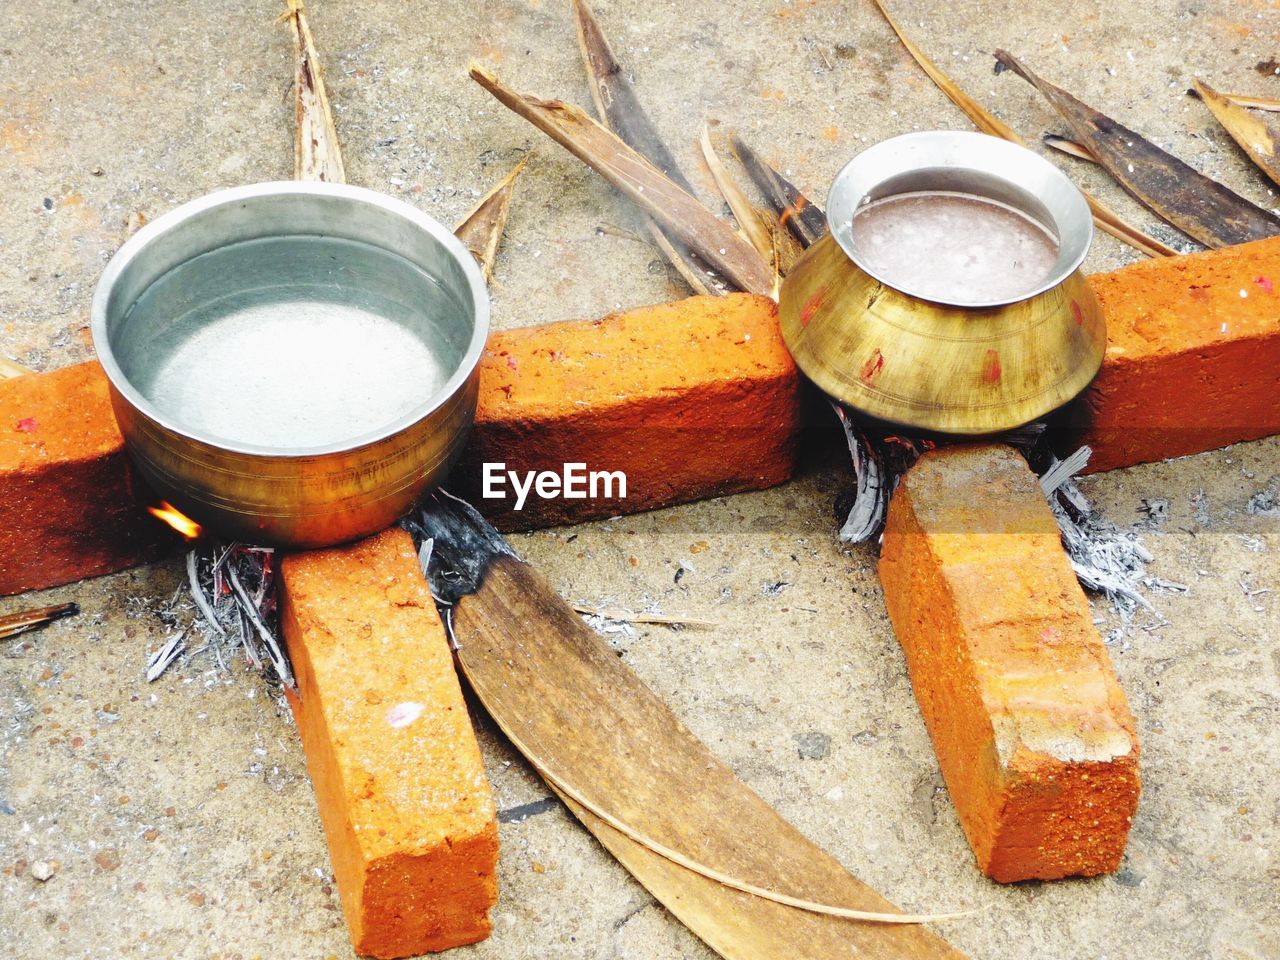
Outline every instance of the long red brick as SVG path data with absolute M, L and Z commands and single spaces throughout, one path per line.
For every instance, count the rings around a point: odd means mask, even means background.
M 1071 411 L 1073 443 L 1087 443 L 1095 449 L 1088 470 L 1098 471 L 1196 453 L 1233 443 L 1280 433 L 1280 241 L 1279 237 L 1192 255 L 1143 261 L 1111 273 L 1095 275 L 1089 279 L 1105 310 L 1109 342 L 1102 369 L 1079 406 Z
M 1059 530 L 1034 475 L 1019 455 L 1006 446 L 955 446 L 927 454 L 906 474 L 891 502 L 879 570 L 890 618 L 907 660 L 914 690 L 959 818 L 982 871 L 1001 882 L 1106 873 L 1118 868 L 1139 794 L 1138 744 L 1131 715 L 1084 596 L 1060 544 Z
M 774 304 L 766 298 L 738 295 L 723 298 L 697 297 L 594 320 L 494 333 L 480 367 L 481 391 L 473 442 L 451 481 L 509 530 L 632 512 L 782 483 L 794 470 L 801 421 L 799 376 L 779 337 Z M 39 588 L 106 573 L 153 559 L 172 538 L 136 502 L 128 463 L 109 403 L 104 374 L 95 362 L 0 382 L 0 489 L 8 521 L 0 529 L 0 594 Z M 524 511 L 515 511 L 509 484 L 505 501 L 481 500 L 481 463 L 505 462 L 509 471 L 562 471 L 565 463 L 582 463 L 587 470 L 626 473 L 626 497 L 571 499 L 545 500 L 532 491 Z
M 495 333 L 480 365 L 480 395 L 473 442 L 454 481 L 500 529 L 518 529 L 630 513 L 704 498 L 776 485 L 790 478 L 795 465 L 801 421 L 801 380 L 779 334 L 775 303 L 766 297 L 739 294 L 726 297 L 693 297 L 587 321 L 571 321 Z M 517 512 L 510 482 L 502 500 L 482 499 L 482 464 L 501 463 L 523 477 L 530 471 L 562 471 L 565 463 L 584 464 L 583 470 L 626 473 L 626 498 L 544 499 L 531 492 L 523 509 Z
M 109 402 L 105 375 L 96 363 L 86 363 L 45 374 L 31 374 L 0 382 L 0 595 L 50 587 L 152 561 L 173 545 L 175 538 L 143 509 Z
M 301 697 L 291 698 L 353 946 L 358 953 L 383 958 L 403 957 L 479 941 L 490 934 L 489 908 L 496 902 L 497 833 L 493 799 L 454 668 L 449 645 L 408 534 L 397 528 L 345 547 L 288 556 L 282 561 L 282 623 Z

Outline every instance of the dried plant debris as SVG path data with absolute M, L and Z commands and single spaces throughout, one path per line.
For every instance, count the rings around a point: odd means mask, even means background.
M 1067 155 L 1097 164 L 1097 159 L 1088 147 L 1072 139 L 1052 133 L 1047 133 L 1042 136 L 1042 142 L 1047 146 Z
M 1005 139 L 1023 146 L 1027 145 L 1023 138 L 961 90 L 950 77 L 938 68 L 906 35 L 890 15 L 881 0 L 873 0 L 877 8 L 908 52 L 934 82 L 975 125 L 982 132 Z M 1126 222 L 1112 210 L 1082 190 L 1099 228 L 1141 252 L 1151 256 L 1175 256 L 1177 251 Z
M 1155 558 L 1144 546 L 1136 532 L 1123 530 L 1097 513 L 1075 483 L 1074 477 L 1085 467 L 1092 452 L 1089 447 L 1082 447 L 1061 463 L 1050 454 L 1044 455 L 1048 465 L 1041 476 L 1041 484 L 1062 533 L 1062 542 L 1078 579 L 1086 589 L 1105 595 L 1127 625 L 1139 607 L 1159 616 L 1142 592 L 1143 588 L 1186 591 L 1186 586 L 1146 575 L 1146 564 Z
M 599 121 L 634 150 L 648 160 L 686 193 L 693 194 L 693 189 L 671 152 L 650 121 L 594 16 L 582 0 L 573 0 L 580 49 Z M 664 229 L 647 217 L 647 226 L 656 246 L 696 293 L 721 295 L 732 291 L 723 279 L 680 237 Z
M 273 685 L 282 685 L 296 691 L 296 685 L 285 647 L 279 633 L 277 616 L 276 561 L 274 549 L 237 543 L 225 544 L 208 537 L 198 542 L 188 553 L 186 559 L 187 593 L 194 606 L 195 618 L 193 624 L 176 632 L 148 663 L 147 680 L 155 680 L 183 651 L 183 645 L 192 627 L 199 629 L 221 665 L 227 667 L 227 655 L 240 650 L 247 662 Z
M 785 226 L 802 247 L 806 248 L 826 234 L 828 227 L 826 216 L 822 208 L 813 203 L 794 185 L 769 165 L 753 150 L 739 138 L 735 136 L 732 141 L 734 149 L 753 183 L 773 207 L 780 224 Z
M 24 611 L 0 617 L 0 639 L 9 639 L 43 627 L 57 620 L 78 615 L 80 610 L 76 603 L 69 602 Z
M 26 367 L 1 355 L 0 356 L 0 381 L 15 378 L 33 372 Z
M 597 171 L 662 226 L 688 244 L 727 283 L 740 290 L 769 295 L 775 286 L 773 272 L 761 256 L 743 239 L 649 161 L 577 107 L 558 100 L 549 101 L 517 93 L 499 82 L 492 74 L 474 63 L 469 70 L 472 78 L 504 104 Z
M 1280 99 L 1268 98 L 1242 94 L 1224 92 L 1219 95 L 1241 107 L 1269 112 L 1280 112 Z
M 770 218 L 763 217 L 742 190 L 717 154 L 712 143 L 709 126 L 704 124 L 700 139 L 700 144 L 705 162 L 718 189 L 738 223 L 741 233 L 763 258 L 775 260 L 774 242 L 765 222 Z
M 1074 480 L 1087 463 L 1092 451 L 1084 446 L 1061 462 L 1042 445 L 1046 424 L 1037 421 L 992 439 L 1019 449 L 1040 475 L 1041 485 L 1061 532 L 1062 542 L 1078 580 L 1087 589 L 1105 596 L 1127 625 L 1138 608 L 1155 611 L 1142 592 L 1143 588 L 1187 589 L 1182 585 L 1147 576 L 1145 565 L 1153 559 L 1136 532 L 1123 530 L 1096 513 Z M 839 533 L 840 540 L 849 544 L 876 540 L 884 527 L 889 501 L 902 475 L 936 443 L 924 438 L 874 432 L 841 407 L 833 404 L 846 436 L 854 466 L 855 481 L 852 497 L 837 505 L 839 515 L 847 514 Z
M 455 236 L 468 248 L 482 268 L 486 281 L 491 280 L 498 249 L 508 218 L 514 191 L 516 179 L 528 160 L 523 158 L 492 188 L 479 201 L 454 229 Z
M 1222 184 L 1203 175 L 1175 157 L 1056 86 L 1039 77 L 1007 51 L 996 50 L 997 59 L 1039 90 L 1069 124 L 1075 137 L 1126 190 L 1170 224 L 1210 247 L 1231 245 L 1280 234 L 1280 217 L 1251 203 Z
M 1218 121 L 1249 157 L 1274 183 L 1280 184 L 1280 119 L 1255 115 L 1219 93 L 1207 84 L 1197 80 L 1195 84 L 1195 91 Z
M 900 432 L 885 432 L 885 428 L 874 428 L 860 416 L 834 401 L 829 401 L 843 428 L 853 463 L 855 483 L 852 495 L 837 503 L 837 513 L 845 518 L 838 537 L 845 543 L 867 542 L 878 538 L 885 524 L 889 501 L 900 479 L 920 456 L 939 445 L 933 440 Z M 1036 422 L 990 438 L 994 442 L 1002 442 L 1015 447 L 1026 455 L 1038 444 L 1045 430 L 1045 423 Z
M 286 0 L 288 9 L 282 18 L 289 21 L 293 33 L 295 53 L 295 180 L 345 183 L 345 173 L 318 55 L 306 16 L 302 0 Z
M 578 603 L 572 606 L 575 611 L 587 618 L 589 624 L 600 630 L 609 622 L 629 624 L 664 625 L 677 629 L 688 627 L 712 628 L 720 625 L 715 621 L 682 615 L 665 614 L 653 607 L 647 611 L 635 612 L 627 608 L 608 605 L 604 606 L 595 606 Z

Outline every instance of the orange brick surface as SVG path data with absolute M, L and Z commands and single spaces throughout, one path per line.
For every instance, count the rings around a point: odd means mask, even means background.
M 97 363 L 85 363 L 46 374 L 27 375 L 0 382 L 0 595 L 49 587 L 126 568 L 156 558 L 174 542 L 164 527 L 144 511 L 134 491 L 132 477 L 108 397 L 105 377 Z
M 1060 542 L 1058 529 L 1036 479 L 1020 456 L 1008 447 L 955 446 L 926 455 L 908 473 L 892 498 L 879 571 L 892 623 L 905 654 L 913 686 L 954 804 L 981 870 L 1000 882 L 1101 874 L 1118 868 L 1139 794 L 1138 744 L 1127 703 Z
M 1088 469 L 1096 471 L 1196 453 L 1236 442 L 1280 433 L 1280 241 L 1279 237 L 1187 256 L 1146 260 L 1114 272 L 1089 278 L 1105 310 L 1109 343 L 1102 369 L 1076 411 L 1072 441 L 1089 444 L 1095 450 Z
M 346 547 L 287 556 L 282 563 L 282 623 L 301 695 L 292 701 L 352 942 L 358 953 L 385 958 L 403 957 L 479 941 L 491 932 L 488 910 L 496 902 L 497 837 L 494 804 L 444 632 L 408 534 L 396 528 Z
M 588 321 L 572 321 L 495 333 L 479 368 L 481 386 L 474 438 L 454 483 L 502 528 L 516 529 L 627 513 L 734 492 L 770 487 L 789 479 L 794 468 L 801 422 L 801 381 L 779 334 L 775 304 L 766 297 L 739 294 L 726 297 L 694 297 Z M 584 462 L 588 469 L 626 472 L 627 499 L 540 499 L 532 495 L 522 512 L 514 512 L 512 496 L 503 501 L 479 499 L 481 463 L 505 462 L 510 470 L 561 471 L 565 462 Z

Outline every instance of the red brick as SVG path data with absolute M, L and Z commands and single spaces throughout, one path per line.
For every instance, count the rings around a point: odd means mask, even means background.
M 386 958 L 403 957 L 479 941 L 490 934 L 489 908 L 496 902 L 497 832 L 493 800 L 445 635 L 408 534 L 397 527 L 350 546 L 289 556 L 282 562 L 282 624 L 301 694 L 292 701 L 353 946 L 360 954 Z
M 1060 541 L 1059 530 L 1034 475 L 1016 452 L 1004 446 L 954 446 L 924 456 L 907 474 L 892 499 L 880 563 L 880 575 L 891 620 L 905 654 L 915 692 L 956 810 L 981 869 L 998 882 L 1106 873 L 1118 867 L 1139 795 L 1138 744 L 1131 714 Z
M 1087 443 L 1095 450 L 1088 469 L 1098 471 L 1190 454 L 1280 432 L 1280 241 L 1279 237 L 1187 256 L 1146 260 L 1114 272 L 1089 278 L 1105 311 L 1109 342 L 1102 369 L 1077 410 L 1071 443 Z
M 174 537 L 142 508 L 109 401 L 105 376 L 96 363 L 84 363 L 45 374 L 31 374 L 0 382 L 0 504 L 4 512 L 0 528 L 0 595 L 45 588 L 134 566 L 155 559 L 174 543 Z
M 473 442 L 453 482 L 502 528 L 519 529 L 635 512 L 714 496 L 774 486 L 788 479 L 794 470 L 801 419 L 801 381 L 779 334 L 775 304 L 769 298 L 740 294 L 726 297 L 693 297 L 588 321 L 574 321 L 494 333 L 480 366 L 480 397 Z M 540 499 L 531 494 L 522 512 L 513 511 L 514 496 L 501 501 L 479 499 L 482 462 L 505 462 L 510 471 L 561 471 L 566 462 L 584 463 L 588 469 L 626 472 L 627 499 Z

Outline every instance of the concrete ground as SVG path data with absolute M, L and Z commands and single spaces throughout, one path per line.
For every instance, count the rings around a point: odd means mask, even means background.
M 1280 654 L 1275 643 L 1280 611 L 1280 439 L 1087 479 L 1085 490 L 1116 524 L 1139 529 L 1156 558 L 1150 572 L 1189 589 L 1151 595 L 1157 611 L 1124 626 L 1103 600 L 1093 605 L 1140 726 L 1144 791 L 1122 870 L 1097 880 L 995 886 L 978 875 L 941 781 L 882 602 L 871 548 L 838 545 L 832 503 L 849 481 L 832 457 L 783 489 L 513 539 L 571 600 L 663 609 L 717 620 L 715 629 L 611 634 L 626 660 L 743 779 L 852 870 L 906 908 L 984 910 L 939 931 L 977 958 L 1274 958 L 1280 956 Z M 351 956 L 304 762 L 288 715 L 254 676 L 196 653 L 147 686 L 142 664 L 167 631 L 156 613 L 181 584 L 180 559 L 0 604 L 0 611 L 76 598 L 84 615 L 0 647 L 0 957 L 344 958 Z M 291 175 L 290 43 L 275 1 L 45 0 L 0 5 L 0 351 L 42 370 L 88 358 L 88 303 L 97 276 L 136 213 L 151 217 L 214 188 Z M 315 0 L 313 14 L 351 181 L 401 195 L 449 223 L 519 157 L 530 152 L 492 292 L 498 326 L 532 324 L 679 297 L 685 290 L 636 232 L 638 217 L 595 176 L 469 83 L 464 64 L 478 57 L 519 89 L 588 102 L 567 4 L 561 0 Z M 968 125 L 913 64 L 866 1 L 597 0 L 598 13 L 654 118 L 705 195 L 710 178 L 694 157 L 703 118 L 740 132 L 816 195 L 859 147 L 901 131 Z M 1273 0 L 1164 0 L 1080 4 L 898 0 L 891 5 L 916 38 L 963 86 L 1030 138 L 1062 126 L 1021 79 L 993 74 L 990 50 L 1003 45 L 1055 80 L 1251 198 L 1275 207 L 1277 197 L 1184 89 L 1199 74 L 1221 89 L 1279 96 L 1280 6 Z M 479 958 L 705 958 L 710 953 L 645 893 L 555 802 L 523 820 L 505 814 L 494 936 L 458 955 Z M 547 790 L 480 716 L 476 718 L 500 811 L 546 798 Z M 1134 221 L 1163 232 L 1098 170 L 1062 158 L 1071 175 Z M 1134 254 L 1100 235 L 1087 268 L 1115 268 Z M 1142 509 L 1153 499 L 1169 503 L 1162 521 Z M 50 864 L 52 879 L 33 879 L 34 862 Z

